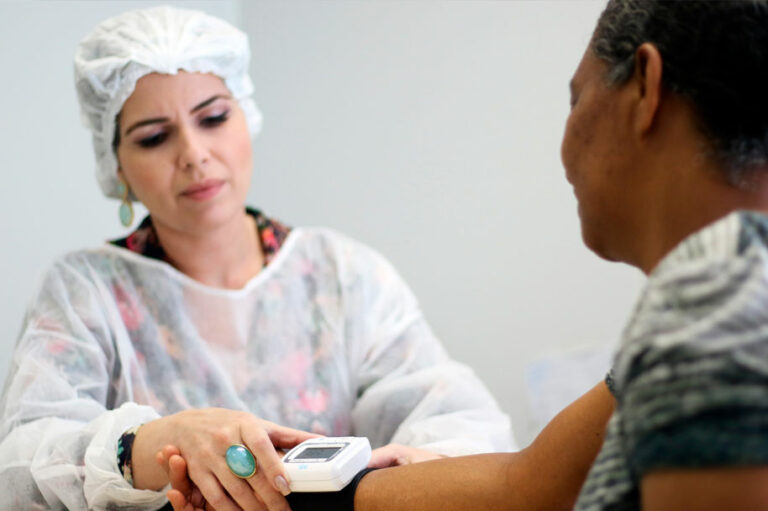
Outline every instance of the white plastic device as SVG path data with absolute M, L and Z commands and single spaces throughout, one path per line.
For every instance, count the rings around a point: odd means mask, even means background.
M 358 472 L 366 467 L 371 457 L 371 448 L 368 439 L 364 437 L 323 437 L 306 440 L 292 449 L 283 457 L 283 462 L 291 482 L 290 489 L 296 492 L 329 492 L 338 491 L 344 488 Z

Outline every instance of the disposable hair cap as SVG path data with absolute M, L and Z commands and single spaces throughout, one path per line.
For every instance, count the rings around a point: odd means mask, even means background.
M 105 196 L 118 198 L 117 160 L 112 148 L 116 117 L 140 78 L 151 73 L 175 74 L 181 70 L 189 72 L 212 73 L 222 78 L 232 95 L 239 103 L 245 114 L 251 135 L 255 137 L 261 128 L 262 116 L 251 96 L 253 92 L 253 85 L 248 73 L 250 53 L 247 35 L 229 23 L 199 11 L 162 6 L 145 9 L 132 10 L 102 22 L 79 43 L 74 59 L 75 83 L 83 124 L 91 130 L 97 167 L 96 173 L 99 184 Z

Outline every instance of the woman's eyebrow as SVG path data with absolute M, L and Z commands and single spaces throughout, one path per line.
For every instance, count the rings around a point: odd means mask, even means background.
M 153 118 L 140 121 L 134 124 L 126 130 L 125 137 L 134 130 L 140 127 L 147 125 L 167 122 L 169 119 L 166 117 L 162 118 Z M 202 102 L 191 109 L 190 113 L 194 113 L 209 105 L 218 99 L 231 99 L 231 96 L 218 94 L 211 97 Z
M 138 128 L 146 125 L 166 122 L 170 119 L 166 118 L 151 118 L 153 119 L 148 119 L 140 121 L 134 124 L 126 130 L 125 136 L 129 135 L 132 131 Z
M 218 99 L 231 99 L 231 97 L 227 95 L 223 95 L 219 94 L 220 95 L 215 95 L 195 106 L 189 113 L 193 113 L 207 106 L 213 102 Z

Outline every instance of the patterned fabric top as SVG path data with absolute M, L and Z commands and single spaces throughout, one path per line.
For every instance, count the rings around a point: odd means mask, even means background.
M 768 216 L 750 212 L 738 212 L 725 217 L 686 239 L 664 258 L 652 274 L 626 329 L 614 364 L 616 411 L 609 423 L 604 444 L 591 470 L 577 503 L 576 511 L 640 510 L 639 486 L 644 475 L 663 468 L 693 468 L 768 465 L 768 348 Z
M 158 509 L 167 502 L 164 491 L 134 490 L 117 468 L 118 440 L 128 429 L 185 409 L 214 407 L 247 411 L 271 422 L 324 435 L 368 437 L 374 448 L 392 442 L 428 449 L 441 454 L 456 455 L 513 449 L 508 417 L 500 411 L 493 397 L 470 369 L 450 359 L 425 320 L 414 295 L 390 263 L 374 250 L 331 230 L 320 228 L 293 228 L 270 265 L 239 289 L 217 288 L 198 282 L 164 262 L 109 243 L 67 254 L 51 263 L 29 307 L 9 366 L 7 382 L 0 398 L 0 509 Z
M 124 238 L 110 241 L 111 244 L 122 247 L 150 258 L 166 261 L 166 254 L 160 243 L 152 222 L 151 216 L 147 215 L 136 230 Z M 264 258 L 264 268 L 270 263 L 277 253 L 290 232 L 290 228 L 278 222 L 267 217 L 257 209 L 246 208 L 247 213 L 255 219 L 258 235 Z M 131 428 L 122 435 L 118 441 L 117 458 L 118 467 L 123 476 L 129 484 L 133 485 L 132 470 L 132 444 L 139 426 Z
M 274 258 L 290 232 L 290 228 L 273 219 L 267 217 L 261 211 L 251 208 L 246 208 L 246 212 L 255 220 L 262 250 L 264 257 L 265 268 Z M 166 253 L 160 244 L 150 216 L 147 215 L 136 230 L 127 237 L 110 241 L 111 244 L 122 247 L 150 258 L 161 260 L 166 260 Z

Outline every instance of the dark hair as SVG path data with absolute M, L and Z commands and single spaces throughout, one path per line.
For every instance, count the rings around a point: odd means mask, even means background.
M 665 87 L 689 100 L 698 118 L 700 128 L 710 141 L 714 156 L 720 159 L 726 170 L 729 182 L 734 185 L 742 184 L 746 172 L 759 165 L 768 163 L 768 0 L 610 0 L 598 21 L 591 45 L 593 53 L 608 65 L 606 79 L 611 84 L 623 83 L 630 78 L 634 68 L 634 54 L 643 42 L 650 42 L 658 48 L 663 60 L 662 82 Z
M 116 116 L 115 121 L 114 134 L 112 142 L 112 150 L 117 158 L 117 153 L 121 138 L 120 135 L 120 112 Z

